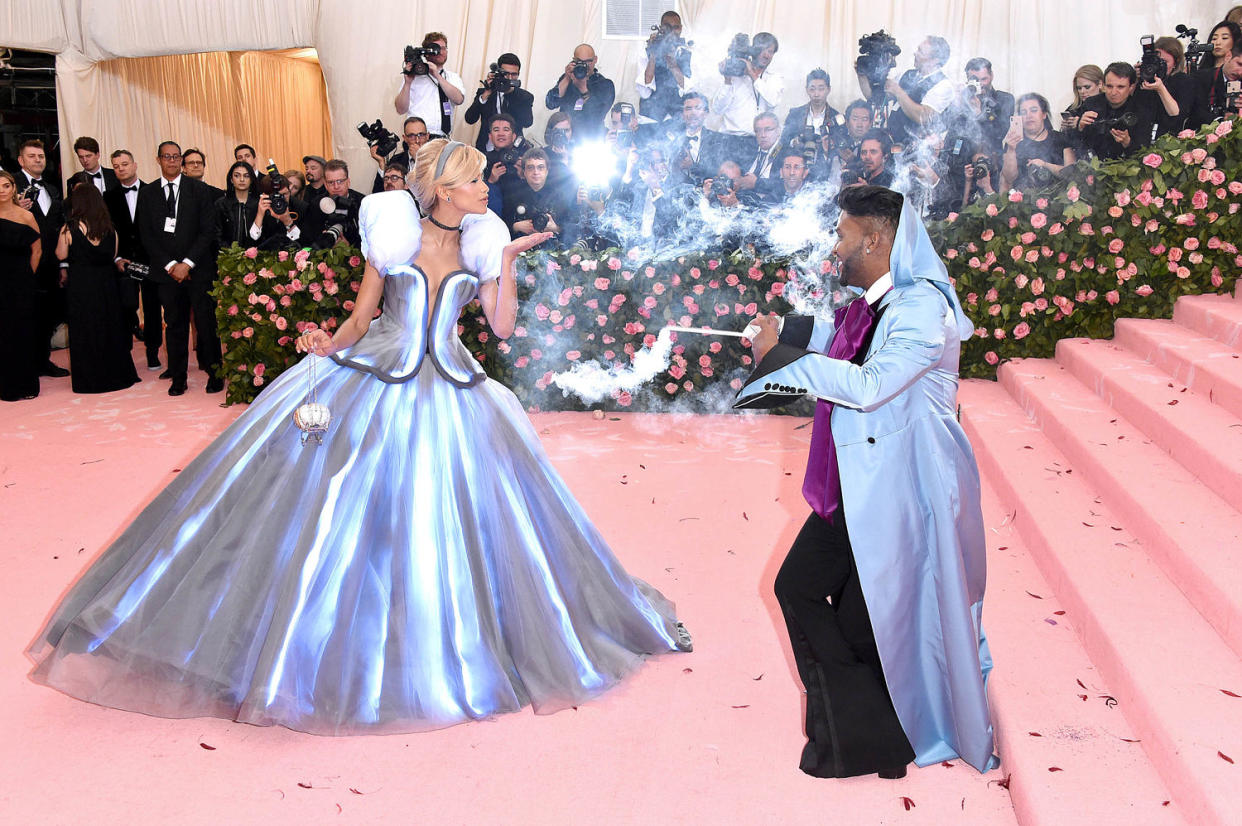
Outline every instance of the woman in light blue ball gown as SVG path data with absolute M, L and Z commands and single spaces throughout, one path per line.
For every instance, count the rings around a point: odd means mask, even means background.
M 691 648 L 669 600 L 622 568 L 550 463 L 516 397 L 485 376 L 455 334 L 459 313 L 477 296 L 494 334 L 508 337 L 516 319 L 515 257 L 548 237 L 540 234 L 511 243 L 505 224 L 488 211 L 483 154 L 460 143 L 437 139 L 418 152 L 413 189 L 428 217 L 421 221 L 407 192 L 380 193 L 363 200 L 360 221 L 367 266 L 354 311 L 333 336 L 318 329 L 298 337 L 297 348 L 313 354 L 277 378 L 242 415 L 167 486 L 73 586 L 31 648 L 34 680 L 100 705 L 171 717 L 214 716 L 323 734 L 422 731 L 531 706 L 541 714 L 578 704 L 611 687 L 648 655 Z M 311 361 L 317 363 L 317 396 L 334 417 L 322 445 L 303 447 L 291 415 L 306 399 Z M 384 315 L 371 321 L 383 295 Z

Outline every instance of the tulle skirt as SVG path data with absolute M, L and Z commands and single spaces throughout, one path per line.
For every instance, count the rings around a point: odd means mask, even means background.
M 320 359 L 318 396 L 336 416 L 322 446 L 302 446 L 291 413 L 305 400 L 307 360 L 284 373 L 152 502 L 74 585 L 31 648 L 35 680 L 96 704 L 169 717 L 214 716 L 323 734 L 413 731 L 435 728 L 532 706 L 542 714 L 580 703 L 609 688 L 650 654 L 679 649 L 674 606 L 652 587 L 625 572 L 550 464 L 524 411 L 509 390 L 490 380 L 466 390 L 443 380 L 430 363 L 405 384 L 386 384 L 366 374 Z

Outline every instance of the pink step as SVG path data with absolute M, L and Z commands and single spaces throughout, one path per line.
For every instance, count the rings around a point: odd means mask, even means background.
M 1240 768 L 1231 761 L 1242 759 L 1242 700 L 1223 692 L 1242 694 L 1242 662 L 1145 553 L 1143 547 L 1085 483 L 1068 460 L 1026 416 L 1001 385 L 974 380 L 962 385 L 962 418 L 986 479 L 1013 514 L 1010 524 L 1016 528 L 1068 616 L 1073 618 L 1087 654 L 1100 671 L 1102 685 L 1083 680 L 1085 702 L 1105 702 L 1104 694 L 1114 698 L 1188 821 L 1198 824 L 1237 823 L 1235 792 Z
M 1118 519 L 1140 539 L 1150 556 L 1238 655 L 1242 657 L 1242 513 L 1233 508 L 1072 376 L 1065 368 L 1049 360 L 1030 359 L 1007 363 L 1000 371 L 1000 382 L 1049 439 L 1116 514 Z
M 1118 412 L 1236 509 L 1242 510 L 1242 420 L 1174 382 L 1160 369 L 1110 341 L 1065 338 L 1056 345 L 1057 360 Z
M 1193 391 L 1238 417 L 1242 417 L 1242 354 L 1214 339 L 1206 337 L 1192 329 L 1166 320 L 1140 319 L 1121 319 L 1116 322 L 1114 341 L 1167 373 L 1177 382 L 1188 385 Z
M 1124 816 L 1127 826 L 1186 823 L 1179 805 L 1163 805 L 1170 793 L 1124 718 L 1102 702 L 1081 702 L 1078 681 L 1111 691 L 1087 656 L 1075 632 L 1075 618 L 1063 609 L 1038 571 L 999 498 L 987 484 L 983 492 L 984 520 L 988 527 L 988 580 L 983 619 L 996 666 L 989 680 L 989 696 L 1002 764 L 996 777 L 1005 777 L 1017 821 L 1025 826 L 1064 826 L 1076 823 L 1106 824 Z
M 1208 337 L 1213 338 L 1235 349 L 1242 349 L 1242 302 L 1229 295 L 1204 294 L 1195 296 L 1183 296 L 1175 302 L 1173 319 L 1176 323 L 1193 329 Z

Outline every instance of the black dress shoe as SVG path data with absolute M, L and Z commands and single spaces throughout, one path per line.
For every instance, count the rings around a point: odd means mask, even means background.
M 882 779 L 899 779 L 904 778 L 907 774 L 907 766 L 905 765 L 895 768 L 884 769 L 877 772 L 877 776 Z
M 208 394 L 222 392 L 224 388 L 224 382 L 222 378 L 212 375 L 208 380 L 206 386 L 206 391 Z
M 39 373 L 43 376 L 59 378 L 70 376 L 70 370 L 62 368 L 48 360 Z
M 187 380 L 184 378 L 174 378 L 169 388 L 168 393 L 171 396 L 179 396 L 184 394 L 187 390 Z
M 158 356 L 154 356 L 148 355 L 147 360 L 147 369 L 151 371 L 160 370 L 162 366 L 159 360 Z
M 173 377 L 170 369 L 167 369 L 159 374 L 158 379 L 169 379 Z

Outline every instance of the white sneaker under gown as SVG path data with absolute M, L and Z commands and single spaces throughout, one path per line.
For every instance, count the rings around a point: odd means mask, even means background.
M 507 230 L 490 212 L 469 222 L 462 238 L 463 269 L 445 278 L 435 297 L 429 297 L 426 276 L 413 266 L 421 229 L 407 193 L 371 195 L 363 203 L 364 253 L 384 276 L 384 313 L 355 346 L 317 364 L 318 398 L 334 415 L 323 445 L 302 447 L 291 414 L 307 397 L 309 357 L 281 375 L 142 512 L 69 591 L 31 648 L 34 680 L 93 703 L 167 717 L 214 716 L 323 734 L 413 731 L 440 727 L 531 706 L 538 712 L 555 711 L 598 695 L 640 664 L 644 655 L 680 649 L 674 606 L 651 586 L 628 575 L 553 468 L 524 410 L 509 390 L 484 376 L 456 335 L 457 318 L 482 281 L 498 277 Z

